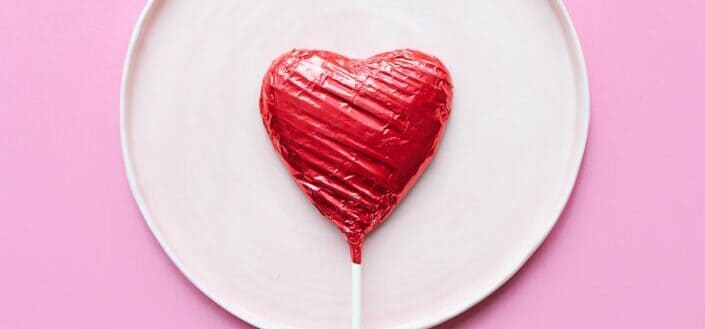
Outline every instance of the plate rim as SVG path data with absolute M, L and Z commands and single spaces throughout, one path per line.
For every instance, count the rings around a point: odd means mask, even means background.
M 433 320 L 420 320 L 395 327 L 392 329 L 429 328 L 441 324 L 456 317 L 484 300 L 510 280 L 527 262 L 544 242 L 555 226 L 564 210 L 574 189 L 583 161 L 589 133 L 590 117 L 590 87 L 586 63 L 580 39 L 569 12 L 562 0 L 546 0 L 552 4 L 568 38 L 567 42 L 572 49 L 576 80 L 579 84 L 577 108 L 583 111 L 583 118 L 577 136 L 577 157 L 573 161 L 569 176 L 569 180 L 559 198 L 557 205 L 549 217 L 553 220 L 548 228 L 530 249 L 526 256 L 502 279 L 481 293 L 475 298 L 470 297 L 467 303 L 460 304 L 458 307 L 445 309 Z M 161 234 L 156 228 L 146 204 L 141 194 L 133 168 L 126 125 L 128 91 L 132 77 L 132 71 L 136 50 L 145 31 L 145 25 L 157 6 L 162 0 L 147 0 L 135 24 L 130 37 L 123 65 L 120 94 L 119 124 L 121 151 L 125 173 L 131 193 L 146 224 L 167 256 L 185 278 L 214 303 L 234 316 L 258 328 L 302 329 L 259 316 L 236 302 L 226 303 L 201 285 L 198 281 L 189 274 L 167 244 Z

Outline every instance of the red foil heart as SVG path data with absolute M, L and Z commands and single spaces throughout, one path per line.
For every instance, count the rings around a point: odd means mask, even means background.
M 297 49 L 284 54 L 274 61 L 264 77 L 260 100 L 260 110 L 264 124 L 274 146 L 297 184 L 319 211 L 344 233 L 349 243 L 353 262 L 360 263 L 362 243 L 366 235 L 385 220 L 407 193 L 435 155 L 450 112 L 452 93 L 451 79 L 445 66 L 436 58 L 415 50 L 399 50 L 383 53 L 364 60 L 350 59 L 338 54 L 326 51 Z

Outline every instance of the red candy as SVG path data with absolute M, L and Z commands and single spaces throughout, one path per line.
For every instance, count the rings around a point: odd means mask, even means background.
M 353 262 L 360 263 L 362 243 L 366 235 L 385 220 L 407 193 L 435 155 L 446 123 L 450 113 L 452 86 L 448 70 L 438 59 L 415 50 L 397 50 L 361 60 L 350 59 L 338 54 L 326 51 L 296 49 L 286 53 L 275 60 L 265 75 L 261 92 L 260 109 L 264 124 L 275 148 L 298 185 L 319 211 L 344 233 L 349 243 Z

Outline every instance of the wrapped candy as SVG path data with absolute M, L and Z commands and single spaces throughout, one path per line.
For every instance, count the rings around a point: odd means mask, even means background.
M 349 244 L 353 263 L 361 263 L 362 243 L 366 235 L 386 219 L 407 193 L 435 155 L 450 112 L 452 93 L 451 79 L 445 66 L 436 58 L 415 50 L 398 50 L 384 53 L 362 60 L 350 59 L 338 54 L 326 51 L 296 49 L 282 55 L 274 61 L 264 77 L 260 100 L 261 117 L 272 142 L 297 184 L 322 215 L 334 223 L 345 235 Z

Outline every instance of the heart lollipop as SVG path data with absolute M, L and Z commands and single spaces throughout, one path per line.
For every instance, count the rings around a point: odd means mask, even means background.
M 265 127 L 275 148 L 298 185 L 317 209 L 343 232 L 350 246 L 354 276 L 359 287 L 359 265 L 362 259 L 362 244 L 365 236 L 385 220 L 404 197 L 434 156 L 450 113 L 452 86 L 448 71 L 438 59 L 415 50 L 398 50 L 384 53 L 362 60 L 350 59 L 332 52 L 313 50 L 293 50 L 282 55 L 273 62 L 264 78 L 260 100 L 260 110 Z M 354 288 L 353 295 L 359 297 L 359 289 Z

